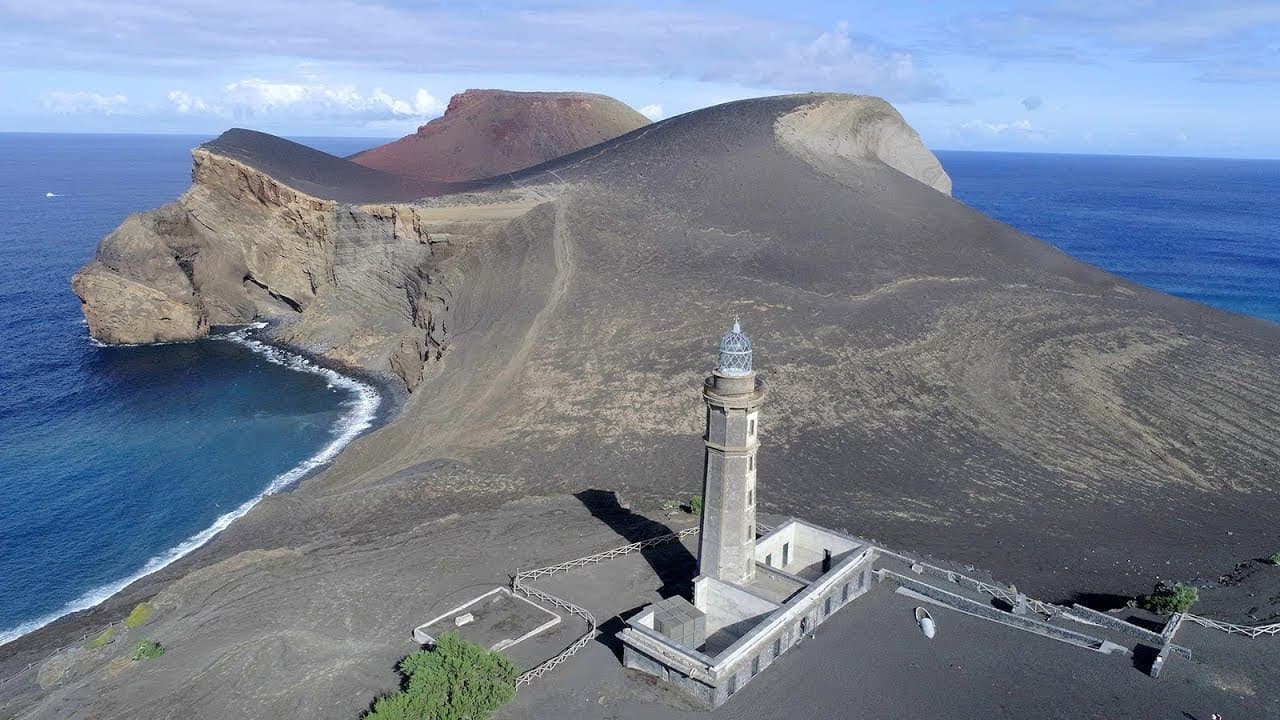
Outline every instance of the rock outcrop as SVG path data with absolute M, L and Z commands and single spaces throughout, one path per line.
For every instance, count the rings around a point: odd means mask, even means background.
M 496 90 L 468 90 L 453 97 L 444 115 L 420 127 L 415 134 L 355 155 L 350 159 L 361 165 L 401 176 L 451 182 L 485 178 L 526 168 L 617 137 L 648 124 L 650 120 L 618 100 L 602 95 L 576 92 L 516 92 Z
M 883 163 L 945 194 L 951 195 L 951 180 L 937 159 L 925 146 L 916 132 L 889 103 L 874 97 L 838 95 L 820 95 L 811 103 L 780 117 L 774 125 L 779 143 L 819 170 L 835 178 L 856 178 L 859 174 L 850 165 L 875 161 Z
M 280 321 L 278 338 L 339 361 L 376 371 L 393 371 L 410 386 L 416 384 L 423 364 L 439 346 L 437 316 L 447 304 L 443 289 L 432 287 L 433 239 L 416 208 L 404 204 L 348 205 L 302 193 L 235 159 L 199 147 L 193 153 L 193 185 L 176 203 L 132 216 L 101 242 L 94 260 L 73 277 L 72 288 L 81 299 L 92 336 L 108 344 L 193 340 L 207 336 L 211 326 L 266 320 Z

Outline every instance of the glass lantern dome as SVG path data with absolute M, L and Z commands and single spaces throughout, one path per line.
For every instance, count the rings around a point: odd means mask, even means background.
M 749 338 L 742 333 L 739 321 L 735 319 L 732 330 L 720 339 L 717 372 L 725 377 L 744 377 L 752 373 L 752 347 Z

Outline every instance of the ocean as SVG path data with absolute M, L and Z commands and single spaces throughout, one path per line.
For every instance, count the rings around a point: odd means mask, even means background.
M 67 612 L 91 606 L 134 579 L 163 566 L 202 544 L 267 493 L 283 489 L 327 460 L 377 419 L 380 400 L 374 388 L 253 341 L 251 329 L 225 332 L 207 341 L 151 347 L 100 347 L 90 341 L 68 281 L 72 272 L 92 256 L 97 241 L 131 213 L 171 201 L 189 185 L 189 149 L 207 138 L 170 136 L 0 134 L 0 303 L 0 645 Z M 955 184 L 955 198 L 1090 262 L 1155 288 L 1246 314 L 1280 322 L 1280 162 L 938 152 Z M 348 155 L 372 144 L 368 139 L 303 139 L 336 155 Z
M 380 399 L 373 387 L 256 342 L 245 329 L 203 342 L 146 347 L 99 347 L 91 342 L 69 283 L 70 275 L 93 255 L 97 242 L 131 213 L 173 201 L 190 183 L 190 149 L 208 138 L 167 136 L 0 134 L 0 325 L 0 645 L 75 609 L 90 607 L 138 577 L 163 566 L 202 544 L 267 493 L 280 490 L 329 458 L 375 421 Z M 377 141 L 336 139 L 307 142 L 344 155 Z
M 953 196 L 978 210 L 1052 244 L 1076 258 L 1155 289 L 1242 314 L 1280 322 L 1280 161 L 1036 154 L 941 151 L 936 153 L 954 183 Z

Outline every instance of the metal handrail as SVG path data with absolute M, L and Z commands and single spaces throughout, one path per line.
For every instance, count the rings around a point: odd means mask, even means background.
M 1239 634 L 1254 638 L 1264 635 L 1275 635 L 1280 634 L 1280 623 L 1255 626 L 1244 626 L 1203 617 L 1184 613 L 1184 619 L 1205 627 L 1219 630 L 1231 634 Z

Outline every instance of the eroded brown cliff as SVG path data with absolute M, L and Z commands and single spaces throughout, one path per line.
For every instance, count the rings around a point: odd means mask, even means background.
M 270 320 L 281 321 L 280 338 L 329 357 L 374 371 L 394 371 L 410 386 L 415 385 L 423 363 L 439 345 L 432 316 L 447 304 L 443 289 L 431 287 L 434 253 L 431 233 L 414 207 L 406 204 L 346 205 L 302 193 L 237 160 L 199 148 L 193 152 L 193 185 L 177 202 L 132 216 L 101 242 L 94 260 L 72 278 L 93 337 L 107 343 L 142 343 L 199 339 L 208 335 L 211 326 Z

